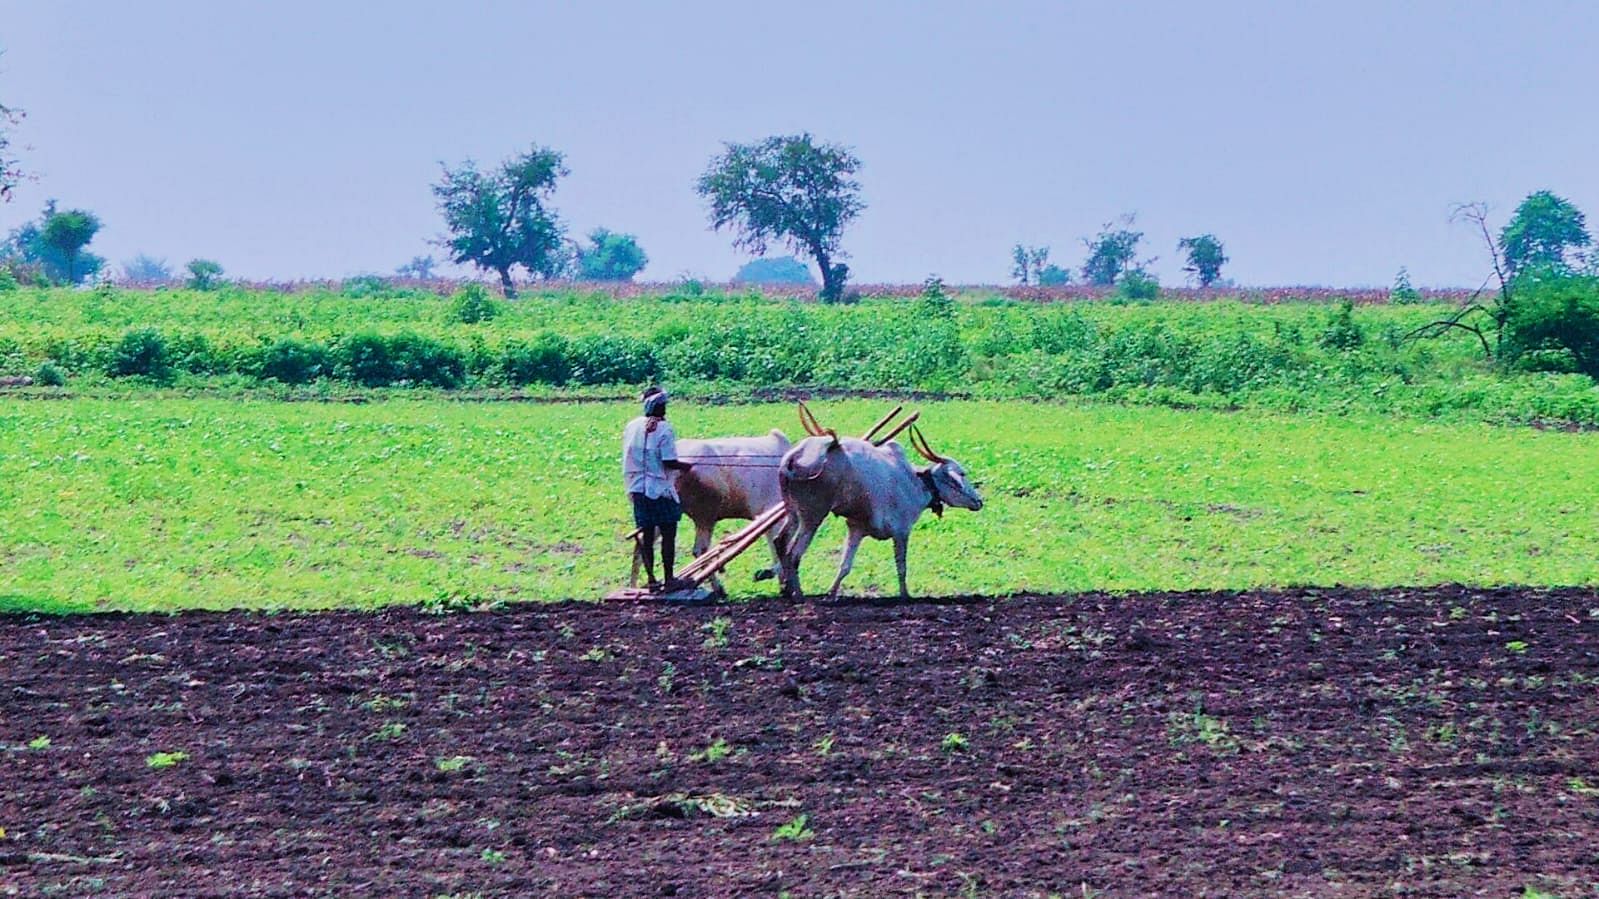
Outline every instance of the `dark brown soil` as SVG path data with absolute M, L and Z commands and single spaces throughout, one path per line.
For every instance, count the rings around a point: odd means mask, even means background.
M 1520 896 L 1526 886 L 1568 898 L 1599 893 L 1599 591 L 1435 589 L 1055 597 L 932 603 L 681 607 L 556 605 L 437 617 L 417 612 L 0 618 L 0 896 L 877 895 L 1331 895 Z

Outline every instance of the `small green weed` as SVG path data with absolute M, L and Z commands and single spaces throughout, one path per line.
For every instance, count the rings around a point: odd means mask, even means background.
M 481 860 L 490 865 L 497 866 L 503 864 L 506 860 L 506 856 L 504 852 L 486 847 L 480 854 Z
M 969 740 L 962 734 L 958 732 L 952 732 L 945 735 L 940 743 L 940 750 L 946 754 L 951 754 L 957 752 L 965 752 L 969 750 L 970 746 Z
M 1517 640 L 1515 641 L 1510 641 L 1505 644 L 1505 649 L 1510 652 L 1516 654 L 1525 654 L 1528 649 L 1528 644 L 1524 641 Z
M 814 831 L 808 824 L 808 815 L 803 813 L 775 829 L 770 838 L 774 842 L 792 841 L 796 842 L 809 840 L 814 837 Z
M 835 738 L 833 734 L 829 733 L 815 742 L 813 746 L 818 755 L 825 757 L 831 754 L 835 742 Z
M 146 757 L 146 763 L 149 768 L 159 770 L 173 767 L 189 758 L 188 753 L 181 751 L 174 752 L 156 752 Z
M 475 759 L 470 756 L 458 756 L 442 757 L 435 759 L 435 765 L 438 770 L 445 773 L 453 773 L 462 770 Z
M 714 763 L 731 755 L 733 751 L 729 744 L 722 738 L 717 738 L 714 742 L 708 745 L 705 749 L 690 756 L 691 760 L 709 763 Z
M 30 750 L 41 751 L 47 749 L 51 746 L 51 739 L 47 736 L 41 735 L 28 742 L 27 746 Z
M 705 640 L 703 645 L 707 648 L 723 648 L 729 645 L 729 633 L 732 623 L 730 618 L 723 616 L 719 616 L 706 623 L 701 629 L 708 632 L 709 636 Z
M 407 727 L 404 723 L 391 721 L 382 725 L 367 738 L 371 740 L 395 741 L 406 733 Z

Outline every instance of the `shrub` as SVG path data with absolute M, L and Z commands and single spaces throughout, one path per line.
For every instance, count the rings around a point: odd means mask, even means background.
M 501 312 L 501 306 L 489 296 L 486 290 L 480 284 L 470 284 L 454 296 L 451 308 L 451 316 L 453 320 L 466 324 L 475 324 L 492 320 Z
M 1569 368 L 1599 381 L 1599 277 L 1560 277 L 1519 283 L 1506 310 L 1505 333 L 1506 360 L 1532 364 L 1527 367 L 1560 370 L 1559 353 L 1569 355 Z
M 208 339 L 203 334 L 187 333 L 176 335 L 167 339 L 167 352 L 172 368 L 199 375 L 226 373 L 229 367 L 219 356 Z
M 18 289 L 19 285 L 18 280 L 9 267 L 0 267 L 0 292 L 11 291 Z
M 1339 351 L 1349 351 L 1357 348 L 1364 342 L 1365 336 L 1361 327 L 1353 318 L 1353 303 L 1346 299 L 1339 302 L 1330 313 L 1328 321 L 1317 342 L 1324 348 Z
M 499 360 L 500 373 L 507 383 L 520 386 L 535 383 L 564 385 L 572 375 L 568 343 L 561 335 L 546 332 L 538 335 L 532 341 L 510 341 L 502 348 Z
M 335 348 L 335 369 L 340 377 L 368 387 L 384 386 L 396 380 L 398 376 L 387 339 L 380 335 L 368 333 L 361 333 L 345 338 Z
M 430 338 L 410 333 L 403 333 L 390 336 L 362 333 L 345 338 L 333 351 L 334 369 L 339 376 L 367 387 L 376 387 L 399 383 L 424 384 L 447 388 L 459 386 L 465 378 L 465 356 L 459 349 Z
M 146 328 L 133 330 L 126 333 L 112 350 L 107 370 L 111 376 L 143 376 L 159 380 L 167 379 L 171 373 L 171 354 L 165 339 L 159 330 Z
M 388 282 L 380 276 L 371 274 L 364 274 L 345 279 L 340 286 L 340 292 L 343 296 L 354 299 L 364 299 L 383 296 L 391 292 L 391 288 Z
M 660 359 L 654 347 L 642 340 L 628 337 L 605 335 L 589 335 L 573 341 L 570 347 L 571 371 L 572 380 L 586 385 L 617 384 L 637 384 L 658 379 L 661 371 Z
M 46 361 L 39 366 L 34 375 L 35 382 L 40 385 L 57 387 L 65 385 L 67 380 L 66 374 L 53 363 Z
M 273 379 L 285 384 L 305 384 L 330 373 L 332 369 L 331 355 L 326 347 L 320 344 L 287 338 L 282 338 L 265 347 L 260 356 L 259 377 Z
M 1117 282 L 1116 295 L 1123 299 L 1137 301 L 1152 301 L 1158 298 L 1160 282 L 1156 276 L 1140 268 L 1135 268 L 1126 272 Z

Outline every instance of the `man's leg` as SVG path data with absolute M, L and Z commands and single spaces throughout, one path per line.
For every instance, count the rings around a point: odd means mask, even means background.
M 675 561 L 675 540 L 677 529 L 677 522 L 664 523 L 659 526 L 661 541 L 661 552 L 664 576 L 663 583 L 669 583 L 674 579 Z
M 647 583 L 653 586 L 657 583 L 655 576 L 655 543 L 657 528 L 651 525 L 643 527 L 640 543 L 647 579 Z

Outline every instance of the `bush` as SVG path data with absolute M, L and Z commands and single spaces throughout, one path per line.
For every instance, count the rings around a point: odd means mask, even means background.
M 329 350 L 320 344 L 287 338 L 282 338 L 265 347 L 260 356 L 259 377 L 273 379 L 285 384 L 306 384 L 332 372 L 332 359 Z
M 446 388 L 458 387 L 464 380 L 466 367 L 465 356 L 460 350 L 431 338 L 409 333 L 386 336 L 364 333 L 345 338 L 333 351 L 334 371 L 341 377 L 367 387 L 385 386 L 399 383 L 424 384 Z
M 453 320 L 466 324 L 474 324 L 490 321 L 501 312 L 501 305 L 493 300 L 481 285 L 470 284 L 454 296 L 451 308 L 451 316 Z
M 589 385 L 616 384 L 638 384 L 659 379 L 661 369 L 660 359 L 654 347 L 642 340 L 628 337 L 605 335 L 591 335 L 574 340 L 570 346 L 571 378 L 578 383 Z
M 19 285 L 18 280 L 9 267 L 0 267 L 0 292 L 11 291 L 18 289 Z
M 531 341 L 510 341 L 502 348 L 499 360 L 500 374 L 506 383 L 519 386 L 536 383 L 555 385 L 565 384 L 572 375 L 568 341 L 556 333 L 541 333 Z
M 1562 353 L 1569 357 L 1569 368 L 1599 381 L 1599 278 L 1574 276 L 1519 283 L 1506 309 L 1505 332 L 1506 361 L 1532 363 L 1529 367 L 1559 370 L 1568 366 L 1559 361 Z
M 172 364 L 171 355 L 166 339 L 158 330 L 145 328 L 127 332 L 113 348 L 106 373 L 116 377 L 141 376 L 163 381 L 170 377 Z
M 340 286 L 340 292 L 343 296 L 354 299 L 364 299 L 383 296 L 391 292 L 390 284 L 381 276 L 369 274 L 364 274 L 345 279 Z
M 1135 268 L 1125 273 L 1117 282 L 1116 294 L 1119 298 L 1135 301 L 1152 301 L 1158 298 L 1160 285 L 1157 277 L 1141 269 Z
M 1317 341 L 1324 348 L 1339 351 L 1348 351 L 1358 348 L 1366 339 L 1361 327 L 1353 319 L 1353 303 L 1347 299 L 1339 302 L 1334 308 L 1330 315 L 1326 326 Z
M 393 359 L 388 340 L 379 334 L 362 333 L 353 335 L 339 342 L 334 351 L 336 371 L 339 377 L 367 387 L 386 386 L 398 379 L 398 369 Z
M 40 385 L 57 387 L 66 385 L 67 379 L 66 374 L 57 366 L 47 361 L 39 366 L 34 375 L 35 382 Z

